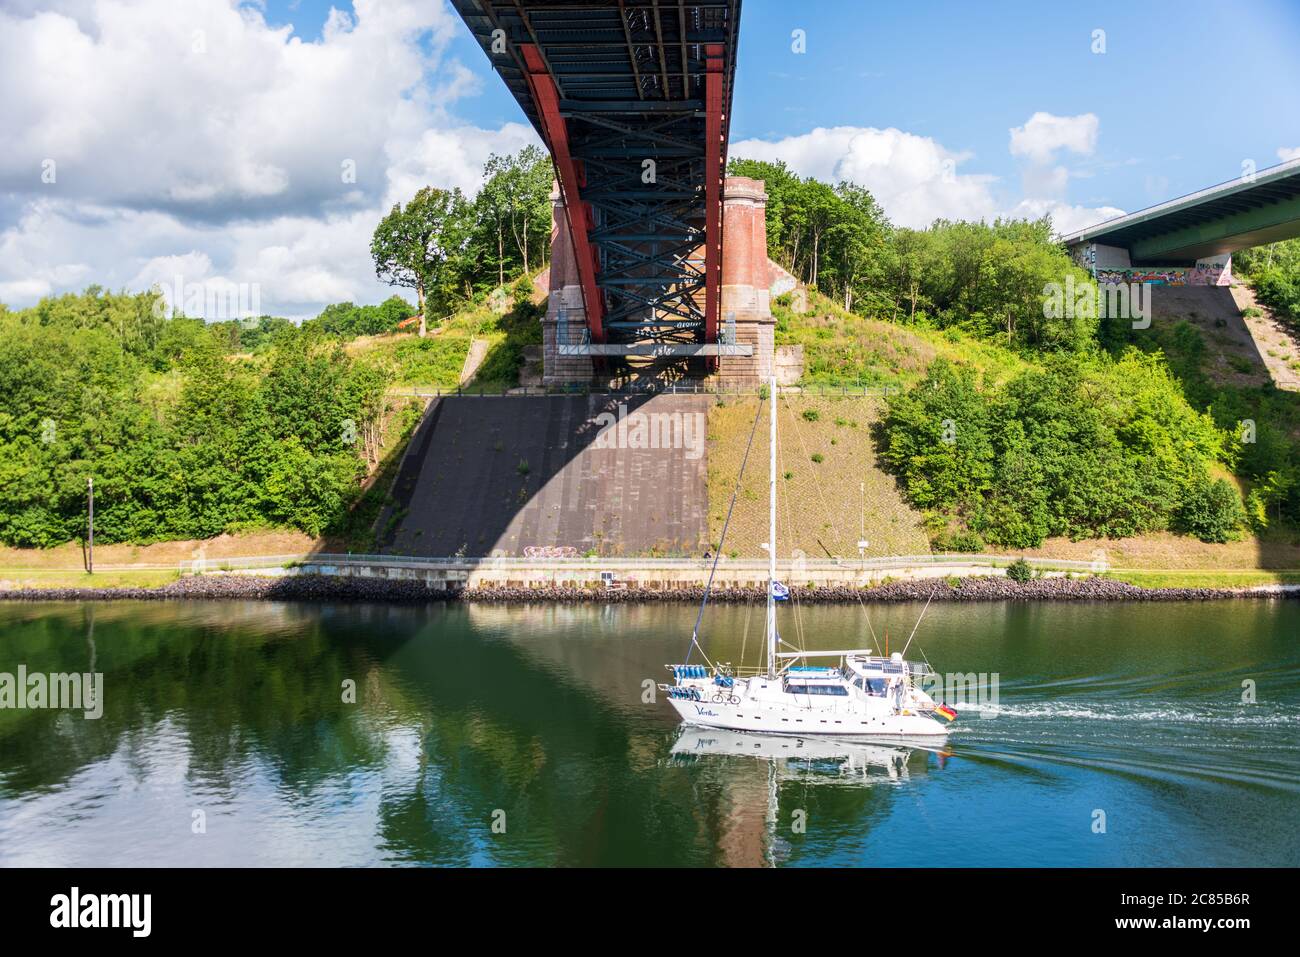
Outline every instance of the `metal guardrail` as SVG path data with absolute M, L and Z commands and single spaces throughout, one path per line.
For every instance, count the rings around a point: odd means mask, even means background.
M 437 569 L 502 569 L 547 566 L 557 568 L 595 568 L 613 570 L 644 568 L 710 568 L 714 559 L 699 557 L 651 557 L 639 558 L 594 556 L 546 558 L 502 556 L 473 557 L 463 556 L 434 557 L 370 554 L 315 553 L 311 554 L 200 559 L 180 562 L 181 574 L 201 574 L 208 572 L 311 566 L 380 565 L 391 567 Z M 784 559 L 777 562 L 778 572 L 854 569 L 888 570 L 898 568 L 952 564 L 1003 567 L 1016 561 L 1020 556 L 948 553 L 861 559 Z M 1067 559 L 1025 558 L 1030 566 L 1050 570 L 1105 571 L 1098 563 Z M 719 567 L 746 571 L 767 569 L 767 559 L 730 558 L 723 555 Z
M 522 386 L 491 389 L 475 387 L 449 387 L 416 385 L 390 389 L 385 393 L 391 397 L 431 398 L 458 397 L 468 398 L 539 397 L 585 395 L 613 396 L 668 395 L 703 395 L 729 397 L 759 396 L 761 388 L 704 388 L 697 382 L 655 383 L 642 387 L 614 388 L 602 388 L 587 386 L 560 387 L 550 386 Z M 809 385 L 780 387 L 784 394 L 826 397 L 862 398 L 880 398 L 899 393 L 901 389 L 894 386 L 836 386 Z
M 753 356 L 753 346 L 749 344 L 733 344 L 638 343 L 622 345 L 579 343 L 575 344 L 557 344 L 556 351 L 560 357 L 585 357 L 596 356 L 627 357 L 631 356 L 665 358 L 673 357 L 680 358 L 716 356 Z
M 174 571 L 177 567 L 175 562 L 159 563 L 142 563 L 110 564 L 96 561 L 94 568 L 97 573 L 115 572 Z M 10 574 L 27 573 L 53 573 L 86 572 L 84 564 L 76 566 L 5 566 L 0 569 L 0 577 Z

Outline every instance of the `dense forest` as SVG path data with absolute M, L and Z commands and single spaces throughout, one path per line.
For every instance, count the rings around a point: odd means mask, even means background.
M 891 226 L 868 191 L 847 182 L 834 186 L 793 175 L 784 164 L 737 159 L 730 164 L 729 172 L 764 180 L 769 197 L 767 217 L 769 255 L 805 283 L 840 303 L 848 311 L 903 323 L 957 329 L 1016 348 L 1047 350 L 1087 348 L 1097 335 L 1096 315 L 1045 317 L 1042 292 L 1047 283 L 1064 283 L 1070 275 L 1078 283 L 1088 278 L 1053 240 L 1051 221 L 999 220 L 992 223 L 938 221 L 924 231 Z
M 974 372 L 937 359 L 921 383 L 889 403 L 884 458 L 903 476 L 910 501 L 938 517 L 936 544 L 944 550 L 979 551 L 987 543 L 1017 548 L 1034 547 L 1050 536 L 1121 538 L 1171 528 L 1211 541 L 1228 541 L 1245 517 L 1236 489 L 1222 478 L 1210 479 L 1211 466 L 1224 459 L 1227 437 L 1208 416 L 1191 408 L 1160 357 L 1130 349 L 1114 362 L 1104 355 L 1056 356 L 1004 383 L 980 385 Z
M 84 535 L 87 479 L 94 476 L 97 496 L 96 537 L 102 542 L 203 538 L 251 527 L 292 526 L 317 535 L 345 517 L 375 450 L 373 438 L 387 383 L 382 369 L 349 359 L 336 339 L 287 323 L 260 337 L 256 355 L 231 351 L 234 328 L 183 318 L 158 318 L 156 293 L 112 294 L 93 288 L 84 293 L 47 300 L 32 309 L 0 313 L 0 543 L 17 546 L 52 546 Z

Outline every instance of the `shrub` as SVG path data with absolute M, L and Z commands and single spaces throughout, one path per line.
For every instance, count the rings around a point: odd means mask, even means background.
M 1006 570 L 1006 576 L 1016 582 L 1022 584 L 1030 580 L 1033 576 L 1033 567 L 1022 557 L 1009 565 Z
M 944 527 L 954 522 L 972 529 L 996 546 L 1034 548 L 1050 535 L 1074 538 L 1125 537 L 1169 528 L 1190 475 L 1208 478 L 1208 465 L 1224 456 L 1224 435 L 1209 416 L 1192 409 L 1161 357 L 1131 350 L 1114 363 L 1097 356 L 1061 356 L 1002 384 L 979 383 L 971 370 L 937 359 L 923 382 L 890 400 L 884 426 L 882 457 L 901 477 L 910 503 L 941 515 Z
M 966 553 L 978 553 L 983 551 L 987 544 L 978 532 L 965 529 L 951 530 L 942 528 L 932 540 L 932 548 L 937 552 Z M 941 516 L 935 517 L 941 520 Z
M 1247 518 L 1236 489 L 1222 478 L 1211 481 L 1207 478 L 1194 482 L 1185 496 L 1177 514 L 1177 525 L 1181 530 L 1206 542 L 1223 543 L 1234 539 L 1238 530 Z

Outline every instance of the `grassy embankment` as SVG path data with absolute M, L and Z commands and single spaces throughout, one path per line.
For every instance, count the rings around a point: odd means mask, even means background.
M 782 553 L 799 552 L 810 558 L 859 558 L 858 541 L 867 540 L 866 557 L 928 553 L 930 549 L 920 513 L 908 506 L 894 478 L 879 467 L 872 433 L 883 408 L 882 388 L 905 388 L 922 378 L 928 365 L 938 356 L 975 363 L 989 378 L 1004 379 L 1024 369 L 1024 361 L 1011 352 L 961 334 L 909 328 L 848 313 L 824 297 L 810 293 L 810 311 L 796 315 L 782 298 L 774 304 L 777 345 L 802 345 L 805 359 L 804 394 L 782 397 L 778 423 L 778 533 Z M 709 488 L 711 540 L 718 542 L 759 399 L 721 401 L 709 416 Z M 769 449 L 765 420 L 757 432 L 724 551 L 744 557 L 761 557 L 759 545 L 767 540 L 767 463 Z
M 81 545 L 75 542 L 48 549 L 24 549 L 0 547 L 0 589 L 34 587 L 97 587 L 101 588 L 152 587 L 164 584 L 179 577 L 180 564 L 198 558 L 219 559 L 255 555 L 305 555 L 322 546 L 322 542 L 299 532 L 270 530 L 221 536 L 205 541 L 172 541 L 143 545 L 121 544 L 97 546 L 94 552 L 96 571 L 92 576 L 85 571 L 85 553 Z
M 868 540 L 867 557 L 929 553 L 922 513 L 908 506 L 893 476 L 880 469 L 871 435 L 884 406 L 881 397 L 851 394 L 864 386 L 905 388 L 922 378 L 931 360 L 940 356 L 973 365 L 986 380 L 1002 381 L 1025 369 L 1028 361 L 1008 349 L 958 333 L 906 327 L 845 313 L 829 300 L 813 294 L 809 313 L 798 315 L 776 304 L 777 344 L 804 346 L 806 394 L 783 398 L 780 412 L 778 533 L 784 554 L 793 549 L 812 557 L 858 558 L 857 540 Z M 1169 532 L 1118 540 L 1049 539 L 1026 556 L 1106 563 L 1111 576 L 1149 586 L 1218 587 L 1300 583 L 1300 537 L 1290 525 L 1276 524 L 1256 534 L 1243 531 L 1237 541 L 1214 545 Z M 1252 412 L 1295 439 L 1300 438 L 1300 396 L 1275 391 L 1237 373 L 1236 365 L 1219 359 L 1221 329 L 1196 329 L 1196 316 L 1156 324 L 1144 347 L 1165 349 L 1193 404 L 1202 409 L 1232 401 L 1223 418 Z M 711 539 L 718 542 L 758 399 L 723 402 L 710 415 L 709 493 Z M 761 557 L 767 522 L 766 478 L 768 449 L 765 421 L 757 434 L 725 549 L 745 557 Z
M 529 286 L 520 291 L 521 298 L 504 314 L 496 313 L 486 305 L 475 306 L 431 326 L 428 335 L 422 339 L 412 332 L 359 338 L 348 344 L 348 352 L 386 362 L 395 373 L 394 388 L 429 387 L 451 390 L 457 389 L 473 341 L 482 340 L 486 347 L 486 355 L 470 382 L 463 387 L 468 391 L 497 392 L 517 385 L 523 352 L 527 346 L 541 343 L 540 315 L 544 310 Z
M 1107 573 L 1106 577 L 1148 588 L 1240 588 L 1279 585 L 1300 585 L 1300 571 L 1224 571 L 1216 570 L 1182 571 L 1148 570 L 1121 570 Z

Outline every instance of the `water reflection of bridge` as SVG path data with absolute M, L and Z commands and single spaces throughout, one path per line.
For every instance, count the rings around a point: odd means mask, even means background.
M 657 662 L 647 665 L 654 652 L 642 651 L 644 635 L 664 633 L 665 608 L 651 605 L 577 606 L 543 604 L 522 606 L 469 604 L 466 612 L 476 632 L 506 639 L 519 655 L 563 683 L 578 687 L 600 705 L 646 731 L 629 739 L 629 761 L 666 766 L 688 775 L 694 795 L 710 797 L 698 810 L 701 828 L 714 832 L 719 865 L 755 867 L 776 865 L 791 854 L 790 831 L 792 810 L 808 808 L 808 787 L 863 789 L 907 784 L 946 758 L 932 743 L 814 738 L 744 733 L 682 727 L 668 707 L 645 702 L 646 679 L 659 680 Z M 861 794 L 855 803 L 878 810 L 894 799 L 885 791 Z M 694 609 L 681 606 L 683 627 Z
M 187 863 L 404 863 L 765 865 L 781 859 L 791 808 L 808 807 L 807 785 L 890 782 L 889 774 L 847 778 L 830 755 L 776 774 L 769 763 L 726 755 L 680 759 L 671 755 L 678 728 L 670 710 L 640 701 L 641 680 L 654 677 L 675 620 L 662 609 L 543 608 L 498 620 L 495 609 L 441 606 L 126 603 L 65 609 L 0 608 L 9 660 L 25 660 L 56 672 L 102 669 L 106 688 L 103 719 L 62 721 L 54 711 L 31 712 L 0 721 L 0 809 L 24 802 L 23 829 L 9 832 L 8 859 L 37 860 L 45 853 L 88 864 L 125 860 L 112 825 L 130 822 L 135 862 L 175 862 L 174 828 L 189 828 L 152 809 L 220 806 L 220 840 L 186 845 Z M 851 824 L 857 835 L 894 802 L 897 788 L 855 787 L 818 821 Z M 498 840 L 490 831 L 492 811 L 507 811 L 511 837 Z M 71 819 L 64 812 L 70 799 L 95 803 L 97 814 Z M 343 682 L 356 682 L 356 705 L 343 701 Z

